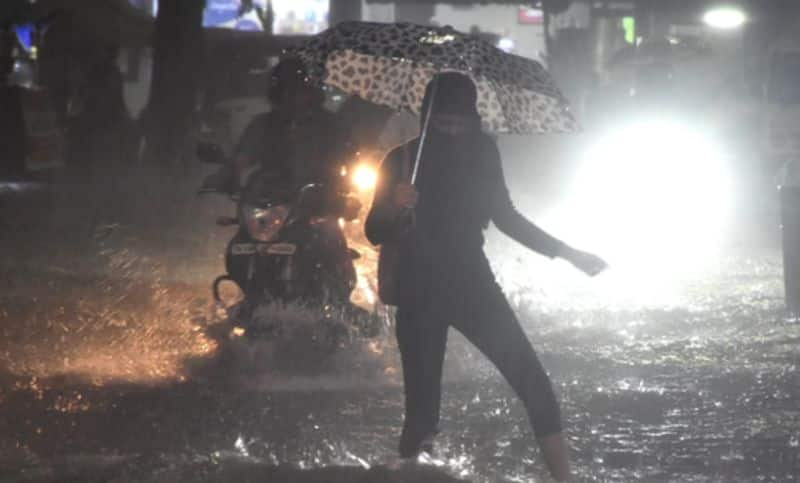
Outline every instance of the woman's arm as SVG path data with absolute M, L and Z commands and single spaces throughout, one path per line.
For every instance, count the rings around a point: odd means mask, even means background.
M 490 216 L 492 221 L 499 230 L 524 246 L 547 257 L 553 258 L 560 256 L 566 245 L 537 226 L 521 214 L 514 206 L 505 182 L 499 151 L 493 141 L 489 141 L 485 160 L 488 165 L 489 171 L 487 178 L 489 185 Z
M 504 177 L 499 152 L 494 142 L 490 142 L 490 148 L 487 158 L 491 170 L 489 174 L 490 186 L 491 217 L 498 229 L 523 245 L 534 251 L 551 258 L 563 258 L 588 275 L 595 276 L 607 268 L 606 262 L 596 255 L 576 249 L 559 240 L 538 227 L 518 212 L 511 201 Z

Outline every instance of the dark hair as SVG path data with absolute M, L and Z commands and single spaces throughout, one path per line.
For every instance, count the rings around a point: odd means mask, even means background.
M 423 118 L 433 98 L 432 109 L 436 112 L 443 112 L 461 114 L 473 117 L 479 118 L 477 107 L 477 90 L 475 84 L 469 76 L 456 72 L 443 72 L 435 75 L 427 85 L 422 104 L 421 114 Z M 434 98 L 434 85 L 437 89 Z

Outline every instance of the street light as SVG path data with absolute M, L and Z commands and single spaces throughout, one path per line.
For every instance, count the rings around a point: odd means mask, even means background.
M 707 11 L 703 16 L 703 20 L 705 24 L 713 28 L 718 29 L 728 30 L 740 28 L 747 20 L 747 17 L 744 11 L 736 7 L 729 7 L 717 7 Z

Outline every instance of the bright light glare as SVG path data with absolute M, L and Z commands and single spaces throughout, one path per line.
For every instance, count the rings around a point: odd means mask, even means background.
M 353 183 L 359 191 L 368 191 L 374 189 L 376 185 L 378 175 L 376 169 L 372 166 L 366 164 L 362 164 L 357 166 L 353 174 Z
M 705 13 L 703 20 L 709 27 L 720 29 L 735 29 L 741 27 L 747 20 L 745 13 L 740 9 L 732 7 L 722 7 L 710 10 Z
M 598 253 L 606 258 L 614 269 L 624 271 L 632 284 L 640 284 L 650 280 L 674 279 L 705 268 L 718 249 L 726 226 L 732 201 L 731 180 L 723 158 L 716 147 L 698 131 L 678 124 L 655 122 L 630 126 L 613 132 L 592 148 L 576 176 L 574 185 L 568 194 L 568 204 L 553 216 L 554 231 L 573 244 Z

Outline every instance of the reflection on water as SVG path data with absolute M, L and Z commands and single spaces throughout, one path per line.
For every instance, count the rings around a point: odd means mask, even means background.
M 357 274 L 357 283 L 351 298 L 354 303 L 369 310 L 374 310 L 377 301 L 377 269 L 378 251 L 366 238 L 363 226 L 365 222 L 368 209 L 372 202 L 373 189 L 358 191 L 358 198 L 362 206 L 359 218 L 346 224 L 344 228 L 348 246 L 358 252 L 359 258 L 354 262 Z
M 397 357 L 390 339 L 365 341 L 360 349 L 349 346 L 330 370 L 306 377 L 277 377 L 268 366 L 244 377 L 193 382 L 186 360 L 211 359 L 220 351 L 198 321 L 209 311 L 199 290 L 189 287 L 92 284 L 92 298 L 73 281 L 51 281 L 51 294 L 23 297 L 4 308 L 2 361 L 14 384 L 0 392 L 0 402 L 29 422 L 6 422 L 2 446 L 36 455 L 39 465 L 50 465 L 48 457 L 95 453 L 133 454 L 148 448 L 163 455 L 157 468 L 240 459 L 260 464 L 290 463 L 302 468 L 339 465 L 370 467 L 392 459 L 400 422 L 402 396 L 397 377 Z M 799 325 L 782 322 L 778 264 L 768 257 L 731 263 L 724 273 L 679 287 L 680 304 L 607 304 L 585 286 L 554 282 L 518 296 L 520 315 L 558 389 L 580 479 L 588 481 L 754 481 L 790 481 L 800 470 L 798 433 L 800 429 Z M 443 421 L 438 453 L 430 463 L 476 481 L 526 481 L 544 472 L 522 408 L 486 362 L 458 336 L 453 337 L 447 362 Z M 382 362 L 348 379 L 341 374 L 372 356 Z M 147 389 L 125 389 L 120 383 L 161 382 Z M 105 430 L 97 421 L 113 421 L 124 432 Z M 82 375 L 90 384 L 52 377 Z M 12 323 L 19 316 L 28 320 L 25 326 Z M 157 428 L 146 437 L 140 428 Z
M 70 279 L 46 274 L 32 282 L 48 289 L 43 293 L 29 286 L 14 297 L 5 299 L 6 308 L 0 314 L 3 325 L 2 351 L 0 355 L 5 370 L 17 375 L 45 378 L 61 375 L 81 376 L 97 383 L 121 379 L 132 382 L 154 382 L 183 377 L 182 368 L 184 359 L 210 354 L 215 348 L 214 342 L 208 339 L 196 323 L 205 315 L 207 302 L 187 287 L 167 287 L 127 281 L 87 280 Z

